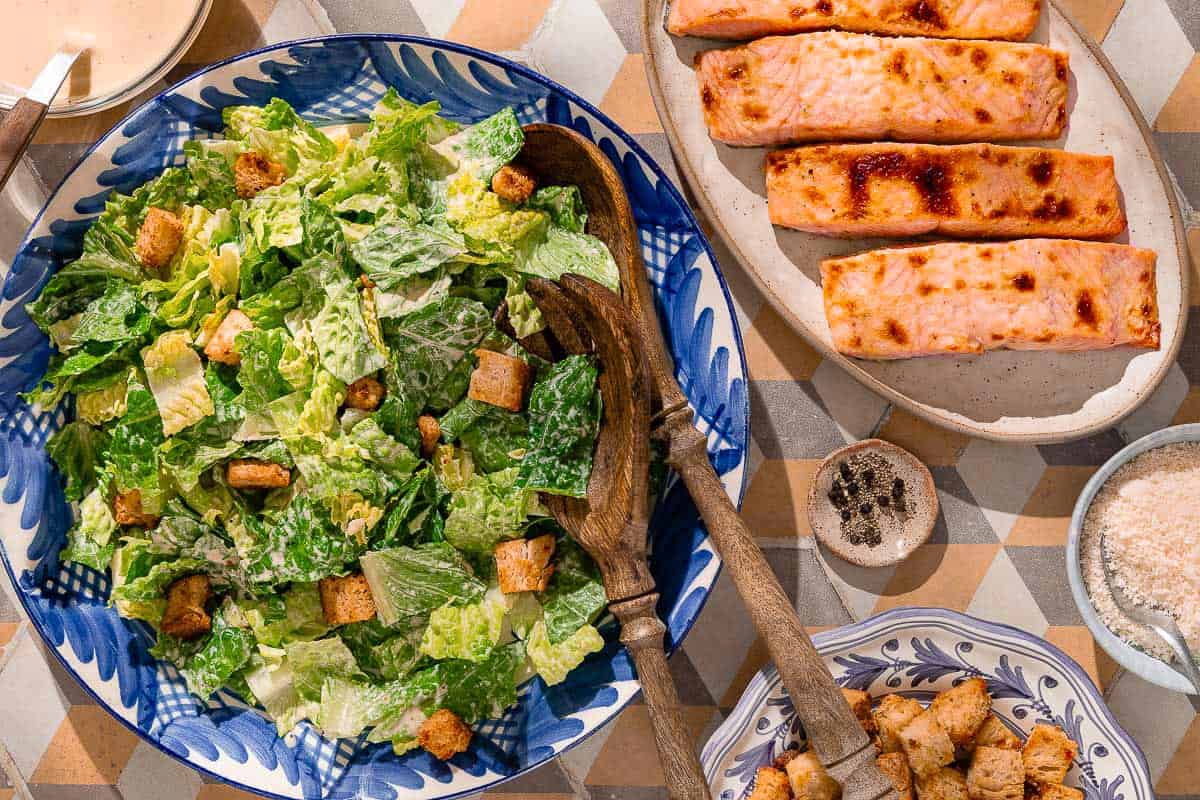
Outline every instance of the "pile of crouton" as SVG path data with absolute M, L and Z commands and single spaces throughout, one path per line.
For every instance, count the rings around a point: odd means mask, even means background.
M 878 750 L 877 767 L 888 777 L 902 800 L 1083 800 L 1082 791 L 1062 785 L 1079 748 L 1058 726 L 1037 724 L 1025 743 L 991 711 L 992 701 L 983 678 L 971 678 L 937 695 L 927 709 L 915 700 L 895 694 L 885 695 L 874 708 L 867 692 L 843 688 L 842 693 Z M 814 753 L 788 750 L 771 765 L 759 768 L 750 800 L 838 800 L 842 787 L 828 775 Z

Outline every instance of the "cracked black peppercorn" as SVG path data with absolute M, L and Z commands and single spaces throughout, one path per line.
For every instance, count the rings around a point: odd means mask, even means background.
M 846 522 L 850 521 L 852 515 L 849 509 L 845 509 L 841 511 L 841 517 L 842 521 Z
M 869 515 L 872 513 L 873 507 L 870 503 L 865 503 L 860 506 L 859 511 L 864 515 Z
M 881 494 L 877 498 L 877 502 L 880 507 L 884 508 L 888 507 L 890 502 L 890 498 L 886 495 Z
M 841 462 L 838 467 L 841 477 L 846 481 L 850 481 L 852 476 L 851 470 L 846 462 Z

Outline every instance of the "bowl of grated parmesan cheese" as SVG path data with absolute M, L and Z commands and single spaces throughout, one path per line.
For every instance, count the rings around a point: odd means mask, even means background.
M 1118 452 L 1088 481 L 1076 503 L 1070 525 L 1068 547 L 1068 575 L 1073 598 L 1096 641 L 1122 666 L 1158 686 L 1181 692 L 1192 691 L 1189 682 L 1172 663 L 1171 649 L 1150 629 L 1130 619 L 1118 608 L 1105 577 L 1106 561 L 1116 583 L 1132 601 L 1155 607 L 1174 616 L 1194 652 L 1200 653 L 1200 423 L 1171 427 L 1145 436 Z

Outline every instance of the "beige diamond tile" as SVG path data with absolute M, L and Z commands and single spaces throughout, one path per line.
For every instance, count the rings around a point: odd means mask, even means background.
M 904 606 L 919 606 L 942 607 L 963 611 L 968 607 L 996 555 L 1001 549 L 999 544 L 928 544 L 921 547 L 905 561 L 897 566 L 875 608 L 875 613 Z
M 966 609 L 966 613 L 1019 628 L 1035 635 L 1042 635 L 1049 626 L 1047 621 L 1038 604 L 1005 551 L 1001 549 L 991 563 Z
M 447 33 L 446 38 L 491 51 L 503 51 L 516 50 L 524 45 L 540 23 L 551 4 L 551 0 L 467 0 Z
M 1123 4 L 1124 0 L 1060 0 L 1062 6 L 1081 26 L 1087 34 L 1097 42 L 1103 41 Z
M 1194 795 L 1200 787 L 1200 717 L 1196 717 L 1192 721 L 1187 731 L 1155 786 L 1156 793 L 1161 796 L 1170 795 Z
M 968 436 L 932 424 L 896 406 L 892 411 L 890 417 L 879 432 L 879 437 L 907 449 L 929 466 L 954 465 L 960 454 L 971 440 Z
M 1193 132 L 1200 131 L 1200 114 L 1196 113 L 1200 105 L 1200 55 L 1195 55 L 1182 76 L 1177 83 L 1155 121 L 1154 129 L 1164 132 Z
M 1078 625 L 1066 625 L 1064 626 L 1052 626 L 1042 634 L 1045 639 L 1061 649 L 1081 665 L 1095 684 L 1103 691 L 1107 689 L 1120 666 L 1102 649 L 1098 646 L 1087 627 Z
M 1070 516 L 1079 493 L 1098 466 L 1051 466 L 1046 469 L 1020 517 L 1013 526 L 1011 532 L 1006 540 L 1006 545 L 1051 546 L 1066 546 Z
M 1045 468 L 1045 463 L 1036 446 L 1015 446 L 977 439 L 970 442 L 958 459 L 957 470 L 998 538 L 1005 541 L 1034 490 Z
M 1125 4 L 1114 21 L 1104 42 L 1104 51 L 1125 81 L 1131 93 L 1147 119 L 1156 119 L 1174 89 L 1193 59 L 1194 49 L 1165 0 L 1138 0 Z M 1153 45 L 1153 57 L 1147 57 L 1147 47 Z
M 657 114 L 650 91 L 645 69 L 644 57 L 641 53 L 627 55 L 600 104 L 600 110 L 607 114 L 628 132 L 634 134 L 661 133 L 663 129 Z
M 812 480 L 821 462 L 816 459 L 769 459 L 763 461 L 748 488 L 742 507 L 742 518 L 755 536 L 771 538 L 813 535 L 807 518 L 807 499 Z
M 818 352 L 801 337 L 770 304 L 763 304 L 752 324 L 743 331 L 744 346 L 749 374 L 752 380 L 803 380 L 810 379 L 822 360 Z
M 30 777 L 31 783 L 48 784 L 114 784 L 126 765 L 139 741 L 138 737 L 118 722 L 102 707 L 94 705 L 73 706 L 50 743 L 37 768 Z

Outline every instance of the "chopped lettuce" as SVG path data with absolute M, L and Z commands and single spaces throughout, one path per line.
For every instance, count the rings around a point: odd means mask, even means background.
M 359 294 L 353 283 L 347 280 L 328 287 L 326 302 L 311 322 L 311 330 L 322 366 L 341 381 L 350 383 L 364 376 L 377 371 L 387 364 L 386 354 L 369 338 Z
M 81 500 L 96 483 L 97 466 L 109 442 L 109 433 L 79 420 L 66 424 L 50 438 L 46 446 L 47 452 L 66 480 L 65 494 L 68 500 Z
M 360 566 L 370 587 L 380 621 L 387 625 L 394 625 L 404 619 L 428 614 L 448 603 L 472 603 L 482 599 L 486 587 L 473 573 L 461 555 L 450 545 L 443 543 L 428 543 L 414 546 L 370 551 L 361 555 Z
M 364 677 L 359 672 L 354 656 L 340 638 L 333 637 L 314 641 L 300 641 L 287 644 L 285 650 L 288 663 L 291 668 L 296 691 L 303 699 L 317 701 L 321 699 L 321 687 L 329 677 L 349 678 Z
M 310 582 L 340 572 L 362 552 L 362 544 L 333 523 L 328 511 L 319 501 L 303 493 L 295 497 L 282 512 L 272 515 L 245 515 L 242 520 L 253 540 L 242 560 L 249 581 L 258 584 L 277 584 L 293 581 Z
M 316 583 L 295 582 L 286 592 L 270 594 L 262 598 L 252 598 L 239 602 L 240 607 L 258 642 L 273 647 L 281 647 L 288 643 L 314 640 L 326 634 L 330 628 L 325 619 Z
M 169 436 L 198 422 L 214 410 L 205 379 L 203 366 L 197 353 L 190 345 L 190 335 L 185 331 L 170 331 L 163 334 L 149 347 L 142 351 L 142 356 L 148 381 L 162 419 L 163 434 Z
M 254 647 L 254 636 L 248 629 L 234 624 L 237 609 L 229 601 L 212 615 L 212 632 L 203 640 L 203 644 L 197 652 L 180 665 L 180 672 L 187 681 L 189 691 L 202 698 L 206 698 L 229 681 L 232 676 L 250 662 Z
M 486 307 L 474 301 L 456 297 L 450 297 L 396 320 L 389 320 L 384 329 L 385 337 L 391 349 L 406 355 L 393 363 L 394 378 L 406 396 L 437 409 L 448 409 L 466 393 L 470 371 L 473 367 L 472 351 L 493 328 L 491 316 Z
M 167 487 L 160 474 L 158 448 L 164 440 L 163 426 L 153 394 L 139 383 L 131 383 L 127 392 L 126 411 L 110 430 L 111 436 L 109 446 L 106 452 L 107 460 L 102 470 L 112 477 L 117 492 L 139 491 L 143 512 L 158 513 L 166 502 Z
M 596 391 L 597 369 L 585 355 L 573 355 L 555 363 L 533 388 L 529 402 L 530 433 L 528 450 L 521 462 L 519 485 L 532 490 L 577 497 L 585 497 L 592 466 L 592 453 L 601 417 L 600 394 Z
M 518 477 L 517 467 L 493 473 L 473 475 L 462 488 L 452 494 L 444 531 L 447 541 L 463 551 L 490 553 L 498 542 L 520 537 L 527 517 L 539 511 L 536 493 L 516 485 Z
M 545 622 L 537 622 L 533 627 L 526 642 L 527 654 L 538 675 L 550 686 L 563 682 L 570 671 L 581 664 L 586 656 L 604 648 L 604 641 L 595 627 L 588 625 L 583 626 L 570 636 L 556 644 L 552 644 L 547 636 Z
M 542 599 L 546 633 L 549 642 L 554 645 L 560 644 L 581 628 L 594 622 L 607 605 L 607 598 L 599 572 L 596 566 L 573 540 L 561 535 L 556 544 L 554 573 Z
M 62 551 L 60 559 L 84 564 L 98 570 L 103 570 L 108 567 L 114 553 L 116 543 L 114 537 L 117 528 L 115 520 L 100 489 L 96 487 L 85 497 L 80 505 L 79 520 L 68 533 L 68 542 Z
M 485 659 L 499 641 L 506 609 L 503 597 L 497 590 L 490 592 L 478 603 L 457 606 L 449 605 L 436 609 L 432 612 L 420 645 L 420 653 L 436 659 L 454 658 L 478 661 Z

